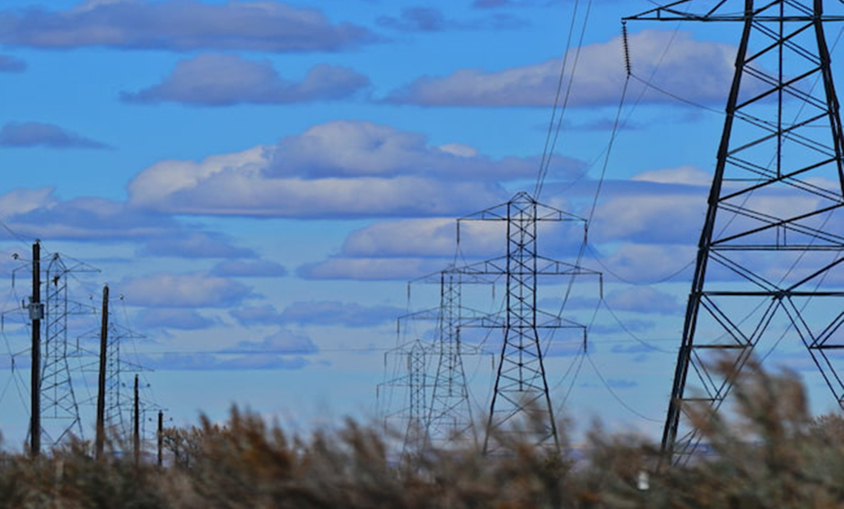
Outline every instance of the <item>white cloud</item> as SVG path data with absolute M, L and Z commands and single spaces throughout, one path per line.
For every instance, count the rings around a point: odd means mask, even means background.
M 354 258 L 334 257 L 321 262 L 300 266 L 297 271 L 298 275 L 306 279 L 342 279 L 365 280 L 408 280 L 442 270 L 443 266 L 441 261 L 419 258 Z
M 264 260 L 226 260 L 220 262 L 211 269 L 210 274 L 215 276 L 226 277 L 258 277 L 262 278 L 275 277 L 282 277 L 287 275 L 287 271 L 285 267 L 275 262 Z
M 457 244 L 457 219 L 424 218 L 391 221 L 380 221 L 350 233 L 342 245 L 340 254 L 349 257 L 428 257 L 453 258 L 456 254 L 471 259 L 496 257 L 506 253 L 506 225 L 500 221 L 460 221 L 460 245 Z M 582 239 L 582 230 L 576 231 L 578 225 L 541 222 L 537 228 L 544 256 L 552 257 L 570 254 L 572 247 L 576 249 Z
M 686 99 L 706 103 L 721 103 L 730 85 L 734 71 L 735 48 L 727 44 L 693 40 L 688 32 L 674 32 L 645 30 L 629 37 L 633 72 L 645 79 L 653 79 L 654 84 Z M 476 106 L 493 107 L 522 106 L 545 107 L 553 105 L 563 59 L 553 59 L 541 63 L 495 71 L 487 71 L 480 69 L 461 69 L 446 77 L 423 77 L 400 89 L 393 91 L 385 98 L 386 102 L 427 106 Z M 626 74 L 623 58 L 623 44 L 620 36 L 605 43 L 598 43 L 581 48 L 569 102 L 571 106 L 598 106 L 618 104 Z M 643 102 L 669 102 L 675 99 L 649 89 L 644 91 Z M 634 82 L 631 95 L 639 95 L 638 85 Z M 569 65 L 576 59 L 573 53 L 568 59 Z
M 21 235 L 33 238 L 72 239 L 139 239 L 169 235 L 181 228 L 172 218 L 135 209 L 123 203 L 101 198 L 79 198 L 63 201 L 56 197 L 54 188 L 47 187 L 32 190 L 22 189 L 15 190 L 0 196 L 0 215 L 11 228 Z
M 56 203 L 57 200 L 54 195 L 55 191 L 55 187 L 43 187 L 36 189 L 16 189 L 0 196 L 0 217 L 7 218 L 20 214 L 24 214 L 45 206 Z
M 633 243 L 626 243 L 612 253 L 601 258 L 602 266 L 608 268 L 613 273 L 604 273 L 606 279 L 611 280 L 617 275 L 627 281 L 635 283 L 654 283 L 662 281 L 673 276 L 681 280 L 691 276 L 678 273 L 684 270 L 691 272 L 694 267 L 695 256 L 697 249 L 693 244 L 681 245 L 656 245 Z
M 244 326 L 263 325 L 276 325 L 289 324 L 358 327 L 368 327 L 395 321 L 397 317 L 404 313 L 403 309 L 390 306 L 368 306 L 355 303 L 346 303 L 338 301 L 310 301 L 294 303 L 280 312 L 273 305 L 252 306 L 236 309 L 229 313 Z
M 193 105 L 212 106 L 224 106 L 244 103 L 265 104 L 281 104 L 343 99 L 348 98 L 370 85 L 368 78 L 348 68 L 324 64 L 312 67 L 302 81 L 295 82 L 280 77 L 269 61 L 255 61 L 245 59 L 237 55 L 219 54 L 202 54 L 191 59 L 180 61 L 170 75 L 159 84 L 133 93 L 121 93 L 121 99 L 127 102 L 139 103 L 175 102 Z
M 498 181 L 534 177 L 538 167 L 538 159 L 510 157 L 496 160 L 461 147 L 461 155 L 454 155 L 454 147 L 444 149 L 429 144 L 423 136 L 368 122 L 338 121 L 313 127 L 301 135 L 285 137 L 274 147 L 260 146 L 239 153 L 211 156 L 202 161 L 164 161 L 142 171 L 128 186 L 131 206 L 165 213 L 310 218 L 459 216 L 503 200 L 504 192 Z M 570 160 L 560 160 L 563 170 L 579 167 L 580 163 Z
M 138 321 L 139 326 L 146 329 L 161 328 L 183 330 L 197 330 L 210 328 L 218 323 L 205 317 L 194 310 L 185 309 L 150 308 L 144 310 L 139 314 Z
M 177 234 L 150 239 L 140 251 L 141 255 L 162 256 L 173 256 L 187 258 L 254 258 L 258 256 L 253 250 L 234 246 L 228 238 L 220 234 L 201 232 L 178 232 Z
M 339 325 L 347 327 L 368 327 L 382 324 L 386 322 L 394 322 L 405 310 L 390 306 L 367 306 L 355 303 L 346 303 L 338 301 L 314 301 L 310 302 L 297 302 L 287 307 L 279 315 L 279 320 L 283 323 L 294 323 L 304 325 Z
M 317 353 L 318 349 L 311 339 L 304 335 L 283 329 L 265 338 L 261 341 L 239 341 L 236 346 L 222 350 L 221 353 L 233 353 L 237 354 L 254 353 L 260 353 L 282 355 L 307 355 Z
M 684 305 L 678 300 L 676 296 L 648 287 L 633 287 L 620 291 L 611 293 L 604 297 L 614 311 L 629 311 L 652 314 L 677 315 L 683 311 Z
M 408 7 L 402 9 L 399 17 L 389 16 L 381 16 L 376 21 L 378 25 L 405 33 L 410 32 L 440 32 L 448 30 L 506 29 L 522 28 L 528 25 L 526 21 L 508 14 L 493 14 L 484 18 L 465 20 L 458 20 L 447 18 L 441 10 L 430 7 Z
M 230 280 L 201 273 L 181 274 L 170 274 L 162 273 L 141 277 L 127 279 L 116 285 L 125 296 L 126 304 L 134 306 L 163 307 L 225 307 L 235 305 L 239 303 L 250 294 L 250 288 L 239 282 Z
M 243 355 L 237 356 L 206 353 L 180 353 L 173 352 L 155 356 L 141 356 L 141 361 L 143 365 L 159 370 L 194 371 L 232 371 L 255 370 L 295 370 L 302 369 L 309 365 L 309 361 L 301 356 L 257 355 Z
M 28 121 L 30 122 L 11 122 L 0 128 L 0 146 L 21 148 L 34 147 L 44 147 L 58 149 L 106 149 L 111 147 L 98 141 L 83 136 L 53 124 Z
M 681 166 L 681 167 L 647 171 L 638 174 L 630 179 L 634 181 L 641 181 L 665 184 L 676 184 L 696 186 L 709 186 L 712 181 L 712 174 L 693 166 Z
M 152 49 L 186 51 L 201 49 L 288 52 L 317 51 L 338 51 L 374 41 L 375 37 L 365 28 L 348 23 L 332 23 L 317 9 L 301 8 L 274 1 L 228 1 L 224 3 L 208 4 L 193 0 L 167 0 L 152 2 L 141 0 L 107 1 L 97 0 L 86 2 L 72 9 L 50 11 L 39 8 L 0 11 L 0 40 L 4 45 L 46 48 L 67 48 L 96 46 L 129 49 Z
M 391 176 L 406 175 L 435 176 L 441 179 L 456 180 L 478 179 L 483 181 L 535 178 L 541 161 L 535 157 L 507 157 L 496 160 L 480 153 L 474 147 L 454 143 L 437 146 L 430 145 L 425 136 L 416 133 L 398 130 L 388 125 L 359 121 L 335 121 L 312 127 L 301 135 L 289 136 L 279 142 L 270 172 L 274 175 L 287 175 L 294 174 L 307 178 L 365 176 Z M 551 165 L 557 173 L 576 173 L 582 171 L 584 163 L 559 156 Z

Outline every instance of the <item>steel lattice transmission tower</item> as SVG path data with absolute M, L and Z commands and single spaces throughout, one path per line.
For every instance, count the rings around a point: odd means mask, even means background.
M 144 336 L 110 321 L 108 325 L 107 344 L 105 363 L 105 390 L 104 425 L 109 435 L 128 440 L 132 433 L 131 416 L 133 409 L 133 399 L 130 394 L 131 388 L 131 378 L 136 374 L 147 370 L 140 365 L 127 361 L 122 354 L 122 346 L 128 342 L 146 338 Z M 98 373 L 99 368 L 96 355 L 92 353 L 88 356 L 93 360 L 84 367 L 84 371 L 93 374 Z M 95 342 L 99 337 L 101 331 L 91 330 L 82 337 L 89 342 Z M 95 405 L 98 397 L 94 395 L 84 402 L 89 405 Z
M 533 442 L 539 445 L 559 446 L 555 419 L 547 381 L 539 330 L 546 328 L 560 329 L 570 327 L 586 330 L 582 326 L 553 315 L 543 313 L 537 310 L 537 286 L 539 278 L 545 276 L 558 276 L 597 275 L 597 272 L 585 270 L 580 267 L 544 257 L 539 254 L 537 239 L 537 224 L 543 222 L 575 222 L 583 224 L 585 233 L 585 220 L 557 209 L 539 203 L 525 192 L 519 192 L 508 202 L 459 220 L 499 221 L 506 227 L 506 256 L 457 269 L 462 274 L 500 276 L 506 278 L 505 308 L 502 317 L 489 317 L 482 326 L 503 328 L 503 339 L 484 443 L 484 450 L 491 453 L 494 448 L 495 436 L 510 432 L 519 419 L 531 414 Z
M 402 456 L 422 453 L 428 446 L 425 422 L 428 414 L 428 405 L 427 392 L 429 387 L 428 366 L 429 347 L 418 338 L 397 348 L 392 353 L 396 355 L 400 363 L 402 374 L 396 378 L 382 384 L 392 389 L 401 387 L 407 389 L 405 405 L 394 413 L 385 415 L 385 425 L 389 425 L 390 421 L 397 420 L 404 426 L 404 440 L 402 446 Z
M 832 350 L 844 348 L 841 326 L 844 321 L 844 236 L 842 148 L 842 130 L 823 22 L 844 20 L 841 16 L 825 16 L 822 0 L 715 1 L 707 12 L 692 15 L 682 10 L 684 0 L 627 19 L 734 22 L 743 27 L 706 216 L 701 236 L 662 443 L 665 460 L 683 463 L 695 450 L 701 439 L 687 417 L 691 404 L 716 412 L 723 404 L 735 379 L 756 348 L 768 352 L 785 339 L 804 345 L 840 405 L 844 400 L 844 388 L 838 367 L 842 359 Z M 717 359 L 722 369 L 711 369 Z
M 410 282 L 408 289 L 415 283 L 436 284 L 439 288 L 439 306 L 399 318 L 399 330 L 404 322 L 415 320 L 436 321 L 436 337 L 430 342 L 429 354 L 436 359 L 430 366 L 433 374 L 429 376 L 431 388 L 424 424 L 429 445 L 444 446 L 456 440 L 477 440 L 463 360 L 465 354 L 478 354 L 480 349 L 472 345 L 466 345 L 461 339 L 461 328 L 478 325 L 488 314 L 465 306 L 463 302 L 463 290 L 466 285 L 493 285 L 492 281 L 482 275 L 472 273 L 465 267 L 457 268 L 452 265 L 445 270 L 419 278 Z
M 436 374 L 434 378 L 431 405 L 426 424 L 430 442 L 447 442 L 456 437 L 464 437 L 471 434 L 474 439 L 474 429 L 462 355 L 462 346 L 460 334 L 462 299 L 462 286 L 459 274 L 446 270 L 441 273 L 440 288 L 441 296 L 439 332 L 435 353 L 438 357 Z
M 45 296 L 44 319 L 40 388 L 42 428 L 53 445 L 58 444 L 70 434 L 84 438 L 78 403 L 73 384 L 73 375 L 69 361 L 73 359 L 79 360 L 83 353 L 77 341 L 72 341 L 68 334 L 68 318 L 72 315 L 90 315 L 93 311 L 68 299 L 68 280 L 72 272 L 87 269 L 79 266 L 68 268 L 61 256 L 57 252 L 50 257 L 45 270 L 44 292 Z

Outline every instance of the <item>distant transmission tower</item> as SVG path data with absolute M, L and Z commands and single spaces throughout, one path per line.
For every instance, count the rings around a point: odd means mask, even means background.
M 400 388 L 406 388 L 406 400 L 402 401 L 403 406 L 394 412 L 385 414 L 384 421 L 386 426 L 395 426 L 395 421 L 403 427 L 404 435 L 402 449 L 402 456 L 418 454 L 426 450 L 428 446 L 425 422 L 429 407 L 428 396 L 428 390 L 430 383 L 428 369 L 429 346 L 425 345 L 420 339 L 416 339 L 389 352 L 398 358 L 401 374 L 396 378 L 388 381 L 381 385 L 391 389 Z
M 533 436 L 529 439 L 538 445 L 559 446 L 556 424 L 546 376 L 543 351 L 539 335 L 539 329 L 577 328 L 586 331 L 583 326 L 537 310 L 537 286 L 540 277 L 557 276 L 599 275 L 599 273 L 541 256 L 538 249 L 537 224 L 543 222 L 576 222 L 585 225 L 585 220 L 557 209 L 539 203 L 526 193 L 520 192 L 507 203 L 486 210 L 460 220 L 500 221 L 506 226 L 507 256 L 454 270 L 463 273 L 506 277 L 506 307 L 502 320 L 490 319 L 486 326 L 503 328 L 503 340 L 484 444 L 484 451 L 491 452 L 495 447 L 495 437 L 511 432 L 520 419 L 530 417 Z
M 426 445 L 442 447 L 452 444 L 456 441 L 477 441 L 463 359 L 464 354 L 477 354 L 481 350 L 474 346 L 468 346 L 461 340 L 461 328 L 479 324 L 488 314 L 464 306 L 462 299 L 464 285 L 492 285 L 490 278 L 469 273 L 465 268 L 450 268 L 412 280 L 408 286 L 408 295 L 414 283 L 436 284 L 439 289 L 439 306 L 402 316 L 398 320 L 399 336 L 411 321 L 436 322 L 435 336 L 424 343 L 427 355 L 434 358 L 436 362 L 429 362 L 425 382 L 430 385 L 430 399 L 425 400 L 425 417 L 422 422 L 426 435 Z
M 60 255 L 55 252 L 46 265 L 44 287 L 45 300 L 44 313 L 44 322 L 40 387 L 42 427 L 50 445 L 57 445 L 71 433 L 80 438 L 84 437 L 69 359 L 79 359 L 81 351 L 77 342 L 68 337 L 68 317 L 72 315 L 91 315 L 92 311 L 75 302 L 71 303 L 68 299 L 68 279 L 73 271 L 91 270 L 81 266 L 68 268 Z
M 744 27 L 736 58 L 736 70 L 726 108 L 726 116 L 691 288 L 662 443 L 665 460 L 674 463 L 685 462 L 702 439 L 687 417 L 691 405 L 716 413 L 754 350 L 770 351 L 784 339 L 804 345 L 840 405 L 844 400 L 844 387 L 837 368 L 841 358 L 828 353 L 844 347 L 841 326 L 844 322 L 844 218 L 842 212 L 844 181 L 842 130 L 824 28 L 825 21 L 844 21 L 841 16 L 824 16 L 822 0 L 743 1 L 719 1 L 707 12 L 692 15 L 681 8 L 682 0 L 627 19 L 646 20 L 736 22 Z M 717 373 L 712 367 L 717 360 L 722 367 Z
M 123 345 L 132 340 L 144 338 L 144 336 L 110 321 L 108 327 L 105 367 L 105 389 L 104 424 L 106 432 L 109 437 L 116 436 L 128 440 L 132 433 L 132 426 L 133 398 L 131 394 L 131 378 L 135 374 L 146 370 L 142 367 L 126 361 L 123 357 L 121 350 Z M 86 365 L 85 371 L 93 374 L 98 373 L 98 364 L 95 360 Z M 84 336 L 88 341 L 92 342 L 99 337 L 100 331 L 90 331 Z M 96 395 L 85 402 L 91 406 L 96 403 Z
M 438 340 L 435 344 L 435 354 L 438 358 L 436 373 L 433 383 L 432 399 L 426 425 L 430 441 L 435 444 L 446 443 L 456 438 L 474 438 L 474 427 L 462 355 L 461 328 L 462 286 L 459 274 L 447 270 L 440 273 L 440 292 L 441 296 Z

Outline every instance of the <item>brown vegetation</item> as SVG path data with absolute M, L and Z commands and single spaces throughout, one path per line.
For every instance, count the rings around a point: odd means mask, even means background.
M 833 415 L 811 420 L 802 387 L 793 374 L 769 375 L 753 364 L 737 383 L 733 395 L 739 417 L 733 420 L 695 416 L 715 454 L 684 467 L 666 468 L 655 474 L 657 447 L 638 437 L 612 435 L 596 429 L 589 436 L 584 458 L 576 460 L 517 442 L 509 442 L 509 456 L 488 458 L 475 449 L 438 450 L 392 462 L 385 436 L 375 427 L 365 427 L 348 420 L 337 432 L 319 431 L 307 440 L 288 436 L 276 425 L 269 425 L 256 415 L 234 410 L 224 427 L 205 420 L 190 430 L 169 429 L 165 438 L 168 454 L 165 467 L 111 455 L 107 461 L 95 461 L 83 443 L 72 443 L 34 460 L 10 453 L 0 457 L 0 507 L 243 508 L 365 508 L 456 509 L 702 507 L 771 508 L 838 507 L 844 505 L 844 418 Z M 650 472 L 648 490 L 637 484 L 644 472 Z

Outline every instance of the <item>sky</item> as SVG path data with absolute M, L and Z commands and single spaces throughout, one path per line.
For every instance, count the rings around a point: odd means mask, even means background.
M 454 220 L 508 201 L 519 190 L 535 194 L 541 168 L 547 168 L 538 201 L 590 220 L 588 246 L 578 260 L 581 234 L 570 227 L 543 226 L 539 234 L 542 253 L 603 273 L 602 280 L 548 281 L 540 293 L 542 306 L 556 310 L 570 291 L 564 315 L 589 327 L 587 356 L 576 337 L 546 337 L 548 379 L 557 411 L 585 428 L 596 418 L 612 428 L 658 436 L 665 417 L 694 259 L 739 35 L 735 26 L 689 23 L 628 22 L 629 81 L 620 19 L 654 7 L 646 0 L 433 0 L 423 3 L 376 0 L 5 0 L 0 8 L 0 165 L 0 252 L 5 304 L 0 401 L 5 409 L 0 424 L 6 447 L 17 448 L 26 436 L 28 373 L 26 321 L 21 315 L 30 243 L 39 238 L 48 254 L 58 253 L 74 268 L 69 296 L 93 311 L 70 316 L 68 335 L 90 353 L 102 285 L 110 285 L 113 319 L 132 333 L 120 350 L 127 362 L 141 366 L 145 402 L 162 409 L 171 425 L 195 424 L 200 413 L 223 420 L 234 403 L 303 431 L 346 415 L 365 420 L 402 407 L 402 389 L 385 383 L 401 375 L 401 344 L 430 336 L 435 324 L 397 318 L 438 305 L 438 288 L 418 279 L 450 265 L 499 256 L 505 247 L 503 233 L 493 225 L 469 225 L 458 247 Z M 495 340 L 474 332 L 479 350 L 465 361 L 474 406 L 487 410 L 493 379 Z M 89 435 L 92 377 L 89 372 L 74 382 Z M 503 293 L 500 286 L 467 296 L 480 308 L 494 311 Z M 780 360 L 799 372 L 808 372 L 807 363 L 784 344 Z M 819 394 L 817 408 L 828 411 L 834 404 Z

